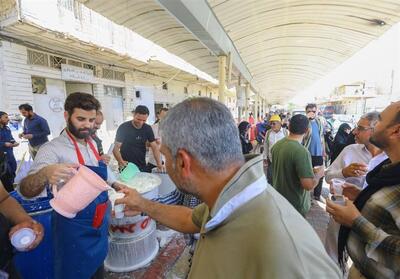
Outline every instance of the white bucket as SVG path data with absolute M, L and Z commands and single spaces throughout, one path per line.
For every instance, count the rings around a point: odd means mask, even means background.
M 104 263 L 106 269 L 113 272 L 127 272 L 135 270 L 149 264 L 154 259 L 158 252 L 159 248 L 159 244 L 156 237 L 156 225 L 154 221 L 150 219 L 148 227 L 150 228 L 144 231 L 140 234 L 124 238 L 115 237 L 111 235 L 109 239 L 109 251 Z
M 159 196 L 162 197 L 169 194 L 176 189 L 176 187 L 174 183 L 166 172 L 159 172 L 155 167 L 152 171 L 152 173 L 160 177 L 161 179 L 161 183 L 159 187 Z
M 158 188 L 161 183 L 161 181 L 160 177 L 154 174 L 141 172 L 137 174 L 131 180 L 123 182 L 124 181 L 118 181 L 123 184 L 124 184 L 130 188 L 136 189 L 143 197 L 147 199 L 151 199 L 158 198 Z
M 142 216 L 138 215 L 140 216 L 126 217 L 120 219 L 116 218 L 111 218 L 111 220 L 109 228 L 109 232 L 112 237 L 124 238 L 142 235 L 151 230 L 151 218 L 147 216 Z

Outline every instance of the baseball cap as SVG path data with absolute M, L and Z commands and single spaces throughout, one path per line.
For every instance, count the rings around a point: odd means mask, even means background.
M 277 121 L 277 122 L 281 122 L 281 119 L 279 115 L 275 114 L 276 115 L 272 115 L 270 119 L 270 122 Z

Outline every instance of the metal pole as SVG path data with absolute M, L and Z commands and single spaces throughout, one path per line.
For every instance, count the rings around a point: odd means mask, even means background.
M 250 90 L 250 86 L 247 82 L 246 86 L 245 97 L 245 103 L 244 114 L 244 118 L 247 122 L 248 117 L 248 113 L 249 101 Z
M 265 102 L 264 98 L 261 98 L 261 107 L 260 116 L 263 121 L 264 115 L 264 102 Z
M 219 56 L 219 98 L 218 100 L 224 104 L 226 103 L 225 91 L 226 73 L 226 56 Z

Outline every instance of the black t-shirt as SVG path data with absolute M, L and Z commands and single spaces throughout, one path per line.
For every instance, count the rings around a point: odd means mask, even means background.
M 142 128 L 138 129 L 133 126 L 132 121 L 128 121 L 120 125 L 117 131 L 115 141 L 122 143 L 120 150 L 122 158 L 126 161 L 131 162 L 137 165 L 142 172 L 146 165 L 145 157 L 146 153 L 146 141 L 151 142 L 155 141 L 154 133 L 150 125 L 144 124 Z

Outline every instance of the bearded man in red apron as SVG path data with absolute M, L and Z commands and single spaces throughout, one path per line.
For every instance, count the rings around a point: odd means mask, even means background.
M 96 117 L 96 113 L 100 108 L 100 102 L 90 94 L 82 93 L 73 93 L 67 97 L 64 107 L 64 115 L 67 126 L 60 135 L 41 147 L 34 161 L 28 176 L 20 182 L 20 193 L 28 198 L 47 194 L 48 185 L 56 185 L 61 188 L 73 175 L 76 168 L 80 165 L 86 165 L 94 171 L 111 185 L 116 188 L 121 187 L 112 176 L 106 165 L 102 162 L 95 143 L 91 137 L 91 133 Z M 104 191 L 90 204 L 73 218 L 69 219 L 55 212 L 53 214 L 53 234 L 55 271 L 54 278 L 68 279 L 104 278 L 103 262 L 108 252 L 108 226 L 110 215 L 110 209 L 107 192 Z

